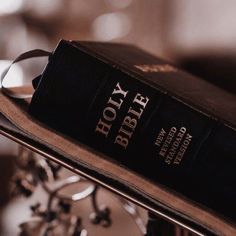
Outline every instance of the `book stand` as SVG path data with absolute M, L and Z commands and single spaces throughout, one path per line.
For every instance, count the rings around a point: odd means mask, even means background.
M 161 186 L 151 183 L 144 178 L 130 171 L 121 166 L 118 166 L 111 162 L 108 158 L 81 144 L 75 143 L 71 140 L 44 127 L 36 121 L 32 120 L 26 112 L 27 102 L 22 102 L 13 101 L 0 93 L 0 107 L 1 111 L 0 118 L 0 134 L 8 138 L 34 152 L 39 154 L 49 161 L 51 161 L 70 170 L 74 173 L 93 182 L 96 186 L 101 186 L 111 191 L 120 197 L 140 206 L 149 211 L 150 217 L 148 225 L 147 236 L 154 235 L 155 226 L 159 224 L 165 225 L 166 221 L 185 229 L 196 235 L 235 235 L 236 230 L 234 225 L 197 206 L 192 203 L 169 192 Z M 70 147 L 66 153 L 63 147 Z

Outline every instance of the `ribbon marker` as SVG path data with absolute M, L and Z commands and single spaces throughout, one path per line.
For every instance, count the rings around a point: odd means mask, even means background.
M 38 57 L 50 56 L 51 54 L 51 52 L 45 51 L 40 49 L 36 49 L 34 50 L 28 51 L 20 55 L 5 69 L 2 73 L 0 77 L 0 81 L 1 89 L 2 93 L 9 97 L 17 99 L 22 99 L 31 98 L 32 96 L 32 94 L 26 94 L 16 93 L 7 88 L 3 86 L 3 82 L 12 65 L 18 62 L 28 59 Z

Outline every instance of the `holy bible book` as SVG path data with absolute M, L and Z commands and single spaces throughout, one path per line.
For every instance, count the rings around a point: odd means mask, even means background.
M 235 221 L 236 217 L 236 144 L 236 98 L 201 80 L 191 76 L 143 51 L 132 46 L 126 45 L 61 41 L 52 55 L 48 64 L 41 77 L 34 82 L 35 90 L 29 109 L 30 114 L 51 127 L 107 155 L 118 165 L 123 165 L 153 181 L 160 183 L 191 199 L 204 205 Z
M 89 42 L 66 41 L 62 40 L 49 58 L 49 62 L 41 76 L 34 80 L 35 91 L 28 112 L 35 118 L 49 127 L 105 155 L 107 159 L 119 166 L 123 166 L 129 171 L 137 173 L 152 183 L 157 183 L 174 192 L 206 208 L 231 222 L 235 223 L 236 217 L 236 97 L 200 79 L 181 71 L 174 66 L 130 45 Z

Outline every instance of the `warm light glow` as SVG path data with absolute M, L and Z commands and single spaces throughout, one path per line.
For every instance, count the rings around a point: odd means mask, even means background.
M 34 0 L 32 1 L 28 1 L 27 5 L 29 10 L 36 13 L 38 15 L 43 16 L 41 17 L 47 16 L 51 14 L 53 14 L 59 10 L 60 10 L 61 7 L 63 3 L 63 1 L 61 0 L 52 1 L 48 0 Z
M 117 12 L 119 13 L 112 13 L 100 15 L 100 16 L 96 18 L 93 24 L 93 32 L 96 39 L 103 41 L 109 41 L 114 39 L 123 37 L 129 33 L 131 26 L 131 22 L 129 18 L 126 14 L 121 13 Z
M 109 4 L 117 8 L 125 8 L 129 6 L 132 2 L 134 0 L 106 0 Z
M 0 4 L 0 15 L 6 14 L 10 14 L 16 12 L 22 8 L 24 1 L 25 0 L 2 0 Z

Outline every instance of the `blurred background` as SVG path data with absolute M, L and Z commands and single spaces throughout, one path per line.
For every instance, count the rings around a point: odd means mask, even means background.
M 134 44 L 153 54 L 178 64 L 189 71 L 209 80 L 217 85 L 227 89 L 231 92 L 236 92 L 235 82 L 233 78 L 235 74 L 234 66 L 235 64 L 236 42 L 236 2 L 232 0 L 225 1 L 221 0 L 128 0 L 58 0 L 54 1 L 42 0 L 2 0 L 0 4 L 0 68 L 6 65 L 5 60 L 12 59 L 21 53 L 31 49 L 38 48 L 53 50 L 58 42 L 62 38 L 66 39 L 129 43 Z M 28 75 L 23 75 L 18 71 L 19 76 L 14 79 L 8 79 L 14 83 L 22 83 L 22 78 L 31 78 L 33 72 L 38 74 L 41 69 L 39 62 L 32 61 L 30 65 L 25 65 Z
M 173 62 L 193 74 L 197 75 L 231 93 L 236 93 L 236 1 L 232 0 L 138 0 L 56 0 L 52 1 L 46 0 L 1 0 L 0 5 L 0 72 L 15 58 L 20 54 L 28 50 L 39 48 L 52 51 L 61 38 L 66 39 L 112 42 L 130 43 L 136 45 L 157 56 Z M 41 72 L 46 62 L 45 58 L 40 60 L 36 59 L 13 67 L 6 82 L 6 86 L 16 86 L 31 82 L 31 79 Z M 17 155 L 17 145 L 6 139 L 0 137 L 0 166 L 3 166 L 2 176 L 3 187 L 7 188 L 6 182 L 10 179 L 10 174 L 14 172 L 11 160 Z M 15 203 L 14 207 L 10 207 L 11 216 L 8 210 L 3 217 L 4 235 L 13 235 L 17 232 L 17 225 L 25 219 L 22 207 L 22 200 L 19 200 L 18 205 Z M 0 201 L 5 207 L 9 195 L 3 195 Z M 106 230 L 101 233 L 91 235 L 105 235 Z M 117 205 L 117 212 L 122 212 Z M 13 215 L 19 217 L 15 221 Z M 115 235 L 109 231 L 107 235 Z M 144 213 L 144 223 L 147 218 Z M 139 235 L 135 233 L 131 235 Z

